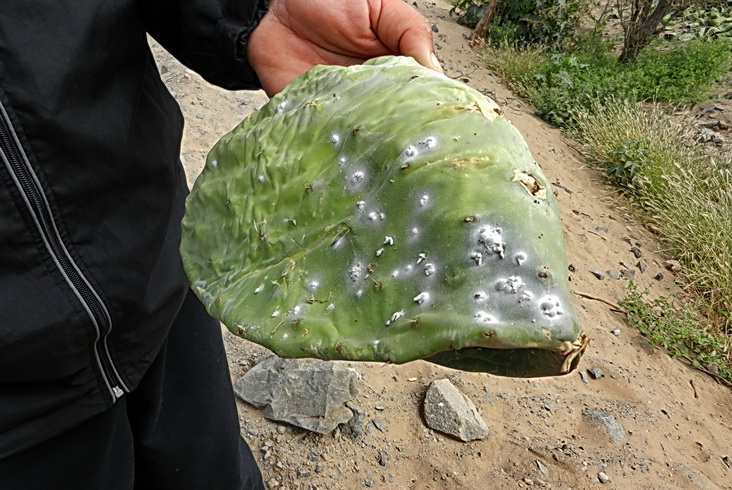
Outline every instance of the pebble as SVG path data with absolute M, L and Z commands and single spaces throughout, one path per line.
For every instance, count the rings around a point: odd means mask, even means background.
M 597 226 L 595 231 L 607 233 L 609 231 L 607 226 Z
M 373 478 L 368 478 L 363 482 L 364 486 L 369 487 L 371 487 L 374 483 L 374 482 Z
M 579 374 L 581 379 L 583 383 L 588 384 L 589 384 L 586 374 L 584 371 L 579 371 Z
M 607 271 L 608 275 L 613 279 L 618 279 L 622 276 L 621 275 L 620 271 L 613 269 Z
M 595 268 L 590 268 L 589 271 L 591 273 L 599 280 L 603 280 L 605 277 L 605 273 Z
M 594 367 L 587 370 L 590 375 L 593 379 L 598 379 L 604 377 L 605 375 L 604 371 L 600 368 L 598 367 Z
M 615 336 L 618 337 L 621 335 L 621 330 L 619 329 L 615 329 L 610 332 Z
M 634 279 L 635 274 L 635 270 L 629 269 L 623 269 L 620 271 L 623 276 L 630 280 Z
M 606 483 L 610 482 L 610 478 L 607 474 L 603 472 L 599 472 L 598 475 L 598 480 L 602 483 Z
M 639 260 L 636 265 L 641 273 L 644 273 L 647 267 L 647 265 L 645 261 L 641 260 Z
M 385 430 L 384 423 L 382 419 L 378 418 L 374 418 L 372 421 L 373 424 L 379 431 L 384 432 Z
M 654 276 L 655 281 L 656 280 L 659 281 L 663 280 L 664 276 L 664 274 L 660 272 Z
M 641 258 L 643 254 L 640 248 L 633 246 L 635 247 L 631 247 L 630 251 L 632 252 L 636 259 L 637 258 Z

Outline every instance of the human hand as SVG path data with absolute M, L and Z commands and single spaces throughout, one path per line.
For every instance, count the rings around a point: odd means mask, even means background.
M 268 12 L 250 35 L 247 48 L 247 58 L 259 77 L 265 91 L 271 96 L 280 91 L 293 78 L 303 73 L 316 64 L 352 65 L 361 63 L 371 58 L 384 55 L 399 55 L 410 56 L 423 65 L 441 72 L 441 68 L 435 56 L 430 27 L 425 19 L 414 9 L 401 0 L 271 0 Z

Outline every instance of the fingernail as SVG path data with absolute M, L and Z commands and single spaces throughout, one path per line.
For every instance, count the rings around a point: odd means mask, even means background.
M 431 61 L 434 68 L 437 71 L 444 74 L 444 70 L 443 70 L 441 65 L 434 52 L 432 53 L 431 54 Z

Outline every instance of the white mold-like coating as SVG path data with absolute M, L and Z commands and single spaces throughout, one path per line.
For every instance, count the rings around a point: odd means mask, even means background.
M 384 245 L 390 245 L 388 246 L 394 245 L 394 238 L 391 236 L 385 236 L 385 238 L 383 244 Z
M 426 263 L 424 266 L 424 272 L 426 276 L 430 276 L 434 274 L 436 272 L 436 268 L 434 264 L 430 263 Z
M 287 340 L 289 336 L 289 334 L 287 333 L 283 333 L 280 338 L 283 340 Z
M 407 274 L 408 274 L 413 270 L 413 266 L 410 264 L 409 264 L 404 268 L 404 272 Z
M 379 218 L 379 213 L 375 211 L 370 211 L 372 212 L 368 213 L 368 219 L 373 222 L 376 222 Z
M 483 302 L 487 300 L 489 296 L 486 292 L 482 291 L 476 291 L 473 295 L 473 299 L 479 302 Z
M 253 290 L 253 293 L 256 294 L 260 293 L 264 288 L 265 287 L 264 284 L 261 284 Z
M 319 280 L 317 279 L 311 279 L 306 283 L 306 287 L 309 291 L 314 292 L 319 288 L 320 284 Z
M 364 172 L 360 170 L 358 170 L 354 172 L 353 173 L 349 179 L 349 184 L 353 187 L 358 187 L 364 181 L 365 177 L 366 176 Z
M 496 322 L 496 318 L 492 315 L 489 314 L 484 311 L 477 311 L 474 315 L 474 317 L 478 323 L 483 324 L 491 324 Z
M 415 157 L 418 153 L 417 148 L 413 145 L 409 145 L 404 151 L 404 155 L 409 158 Z
M 503 278 L 499 279 L 496 283 L 496 289 L 503 292 L 507 294 L 514 294 L 518 292 L 524 285 L 523 281 L 520 277 L 516 276 L 511 276 L 507 278 Z
M 283 113 L 286 109 L 288 105 L 288 101 L 287 100 L 283 100 L 283 101 L 278 104 L 277 103 L 276 109 L 278 113 Z
M 289 312 L 289 316 L 292 317 L 297 317 L 302 311 L 302 305 L 295 305 Z
M 405 312 L 404 310 L 401 310 L 396 312 L 391 315 L 390 319 L 385 322 L 385 325 L 388 326 L 397 321 L 404 316 Z
M 562 315 L 564 312 L 561 303 L 557 297 L 553 296 L 544 296 L 539 302 L 539 306 L 541 310 L 542 314 L 550 318 Z
M 519 252 L 515 254 L 514 259 L 517 265 L 520 266 L 525 262 L 527 258 L 527 254 L 524 252 Z
M 331 311 L 335 309 L 335 305 L 332 303 L 331 303 L 326 307 L 326 311 Z
M 386 219 L 386 215 L 383 211 L 378 213 L 378 216 L 381 221 L 384 221 Z
M 346 158 L 344 157 L 340 157 L 338 160 L 338 164 L 342 166 L 343 165 L 346 163 Z
M 264 183 L 266 180 L 264 176 L 263 175 L 259 175 L 258 178 L 258 180 L 260 183 Z
M 413 227 L 412 229 L 411 227 L 410 233 L 412 237 L 415 237 L 419 235 L 419 230 L 417 227 Z
M 420 252 L 418 255 L 416 263 L 419 264 L 426 260 L 427 256 L 425 253 Z
M 416 303 L 421 305 L 422 304 L 426 302 L 429 298 L 429 293 L 427 292 L 421 292 L 421 293 L 414 297 L 413 300 Z
M 365 201 L 361 200 L 359 201 L 357 201 L 356 206 L 359 211 L 362 211 L 365 207 L 366 204 Z
M 518 302 L 521 304 L 532 301 L 534 297 L 534 293 L 530 291 L 522 291 L 522 293 L 520 294 Z
M 427 149 L 432 149 L 436 147 L 437 145 L 437 141 L 435 137 L 429 136 L 431 137 L 427 137 L 424 141 L 420 141 L 420 146 L 421 146 Z
M 357 261 L 351 265 L 348 270 L 348 276 L 353 283 L 358 282 L 363 279 L 365 269 L 360 261 Z
M 274 318 L 280 315 L 280 310 L 278 309 L 276 309 L 271 315 L 272 318 Z
M 483 246 L 485 250 L 491 254 L 496 254 L 503 258 L 505 250 L 505 243 L 502 234 L 502 229 L 498 228 L 482 227 L 478 233 L 478 244 Z
M 471 261 L 477 265 L 477 266 L 481 266 L 483 263 L 483 254 L 480 252 L 471 252 L 470 257 Z
M 375 253 L 376 257 L 380 257 L 384 252 L 384 248 L 379 248 Z
M 331 144 L 336 145 L 338 145 L 339 144 L 341 140 L 340 135 L 334 133 L 330 136 L 330 140 Z
M 399 276 L 400 272 L 398 269 L 391 272 L 391 278 L 395 279 Z
M 427 206 L 429 204 L 430 200 L 430 196 L 428 194 L 424 194 L 419 197 L 418 204 L 419 202 L 419 207 L 423 208 Z
M 210 166 L 214 168 L 216 168 L 218 164 L 218 161 L 215 159 L 214 159 L 210 162 Z
M 284 219 L 285 223 L 289 223 L 296 227 L 297 223 L 296 219 L 292 218 L 286 218 Z

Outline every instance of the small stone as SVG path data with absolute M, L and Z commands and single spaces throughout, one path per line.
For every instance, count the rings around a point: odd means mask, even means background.
M 374 482 L 373 478 L 368 478 L 363 482 L 364 486 L 369 487 L 371 487 L 374 483 Z
M 603 472 L 599 472 L 598 475 L 598 479 L 602 484 L 607 483 L 611 481 L 609 476 L 605 473 Z
M 679 261 L 673 260 L 666 260 L 664 263 L 664 267 L 668 270 L 672 272 L 677 273 L 681 271 L 682 267 Z
M 537 460 L 536 463 L 537 467 L 542 474 L 547 475 L 549 474 L 549 470 L 548 469 L 541 461 Z
M 635 270 L 631 269 L 623 269 L 619 272 L 621 272 L 622 276 L 626 277 L 626 278 L 631 280 L 634 279 L 635 274 Z
M 484 421 L 478 413 L 477 409 L 471 400 L 457 389 L 448 379 L 441 379 L 432 382 L 429 387 L 423 405 L 423 411 L 426 423 L 430 428 L 453 436 L 465 442 L 483 439 L 488 436 L 488 429 Z
M 599 280 L 603 280 L 605 276 L 605 273 L 595 268 L 590 268 L 589 271 L 591 273 Z
M 597 226 L 595 231 L 607 233 L 609 231 L 608 227 L 604 226 Z
M 643 254 L 639 247 L 635 246 L 632 246 L 630 250 L 636 258 L 640 258 L 644 255 Z
M 655 280 L 660 281 L 664 279 L 664 274 L 660 272 L 654 276 L 654 278 Z
M 526 476 L 523 480 L 526 485 L 528 486 L 532 486 L 534 485 L 534 481 L 531 479 L 527 477 Z
M 303 478 L 307 477 L 311 475 L 311 472 L 307 470 L 299 470 L 298 472 L 298 476 L 299 478 Z
M 594 367 L 587 370 L 587 371 L 593 379 L 597 379 L 602 378 L 605 376 L 604 372 L 601 368 L 597 367 Z
M 641 260 L 639 260 L 636 265 L 638 269 L 641 273 L 644 273 L 647 268 L 647 265 L 645 261 Z
M 626 436 L 626 431 L 617 421 L 611 413 L 586 409 L 585 409 L 582 414 L 594 421 L 600 422 L 607 432 L 611 442 L 618 444 L 625 440 Z
M 613 269 L 609 270 L 608 269 L 607 274 L 613 279 L 618 279 L 622 276 L 621 275 L 620 271 Z
M 579 374 L 581 379 L 583 383 L 588 384 L 589 384 L 589 381 L 584 371 L 579 371 Z
M 621 335 L 621 330 L 619 329 L 615 329 L 610 332 L 615 336 L 618 337 Z
M 376 418 L 372 420 L 373 425 L 381 432 L 385 432 L 385 428 L 383 420 L 379 418 Z
M 435 24 L 434 23 L 431 27 L 432 32 L 437 33 L 439 32 L 438 26 Z
M 267 483 L 269 488 L 275 488 L 280 486 L 280 482 L 276 479 L 275 478 L 271 478 Z
M 259 430 L 255 429 L 248 429 L 247 432 L 250 435 L 254 436 L 258 436 L 259 434 Z

